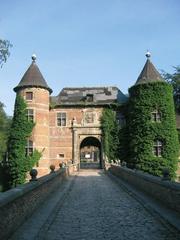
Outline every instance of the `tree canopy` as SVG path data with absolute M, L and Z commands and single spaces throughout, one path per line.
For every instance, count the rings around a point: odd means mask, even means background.
M 6 151 L 6 146 L 8 135 L 9 130 L 10 126 L 11 119 L 6 114 L 4 110 L 4 104 L 0 102 L 0 162 L 2 162 L 3 157 Z
M 10 55 L 10 49 L 12 46 L 13 45 L 9 42 L 11 41 L 0 39 L 0 65 L 2 68 L 3 64 L 4 63 L 5 63 Z
M 173 90 L 174 100 L 176 112 L 180 113 L 180 66 L 175 66 L 177 67 L 173 67 L 174 71 L 175 72 L 171 74 L 164 71 L 162 71 L 162 74 L 166 81 L 169 83 L 173 86 Z

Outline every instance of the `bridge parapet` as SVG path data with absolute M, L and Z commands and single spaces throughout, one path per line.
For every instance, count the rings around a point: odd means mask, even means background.
M 116 176 L 125 181 L 136 188 L 162 203 L 167 207 L 174 210 L 180 214 L 180 183 L 169 181 L 163 181 L 163 179 L 159 177 L 153 176 L 149 174 L 141 172 L 142 171 L 133 170 L 128 168 L 115 165 L 112 164 L 108 169 L 112 174 Z
M 66 167 L 54 172 L 54 173 L 42 177 L 37 180 L 39 181 L 30 181 L 30 182 L 10 190 L 0 194 L 0 239 L 6 239 L 25 221 L 48 196 L 51 193 L 71 174 L 77 170 L 77 166 L 75 164 L 71 164 Z

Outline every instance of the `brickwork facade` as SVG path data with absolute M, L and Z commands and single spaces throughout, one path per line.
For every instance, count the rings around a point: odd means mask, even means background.
M 112 104 L 117 103 L 122 105 L 127 101 L 128 97 L 123 94 L 118 88 L 114 87 L 84 88 L 65 88 L 60 92 L 58 96 L 51 96 L 52 90 L 48 86 L 33 58 L 33 61 L 21 80 L 17 87 L 14 88 L 15 92 L 22 95 L 26 101 L 28 110 L 27 118 L 35 122 L 35 126 L 33 130 L 32 135 L 29 139 L 33 148 L 41 152 L 42 156 L 37 165 L 39 176 L 42 176 L 49 173 L 49 167 L 52 163 L 57 169 L 60 163 L 65 163 L 72 162 L 80 166 L 82 144 L 84 141 L 88 143 L 83 147 L 91 149 L 90 156 L 96 146 L 99 158 L 99 166 L 104 167 L 103 157 L 102 136 L 100 120 L 103 109 Z M 144 84 L 153 81 L 164 81 L 149 60 L 148 60 L 136 83 L 137 84 Z M 120 119 L 118 120 L 125 122 L 125 117 L 120 112 Z M 84 158 L 89 159 L 88 154 L 84 154 Z M 180 174 L 180 170 L 178 170 L 178 174 Z M 97 157 L 92 159 L 97 159 Z

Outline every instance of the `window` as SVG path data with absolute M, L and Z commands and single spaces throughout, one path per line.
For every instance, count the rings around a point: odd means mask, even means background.
M 60 158 L 64 158 L 64 154 L 62 153 L 60 153 L 59 156 Z
M 26 96 L 25 94 L 26 100 L 31 101 L 33 100 L 33 92 L 26 92 Z
M 29 121 L 33 122 L 34 120 L 34 110 L 32 109 L 27 109 L 27 113 L 26 114 L 28 122 Z
M 153 154 L 158 157 L 161 157 L 162 155 L 162 150 L 163 146 L 162 141 L 158 140 L 155 140 L 154 143 L 153 150 Z
M 27 140 L 27 143 L 25 148 L 26 154 L 26 156 L 31 156 L 33 153 L 33 141 L 31 140 Z
M 57 113 L 57 126 L 66 126 L 66 113 L 62 112 L 58 112 L 60 113 Z
M 151 113 L 151 117 L 153 122 L 161 122 L 161 113 L 157 110 Z
M 117 112 L 116 115 L 116 120 L 120 127 L 123 128 L 126 124 L 126 120 L 125 116 L 121 113 Z
M 93 102 L 93 94 L 87 94 L 86 97 L 86 101 L 89 102 Z

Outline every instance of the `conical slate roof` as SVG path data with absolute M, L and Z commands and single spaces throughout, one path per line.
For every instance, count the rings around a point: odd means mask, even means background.
M 48 86 L 44 78 L 35 62 L 35 58 L 32 58 L 33 60 L 30 66 L 27 70 L 19 83 L 14 89 L 15 92 L 23 88 L 30 87 L 37 87 L 46 89 L 51 93 L 52 93 L 52 89 Z
M 140 74 L 135 84 L 135 85 L 154 82 L 160 81 L 164 81 L 164 80 L 154 66 L 149 59 L 150 58 L 148 58 L 141 73 Z

